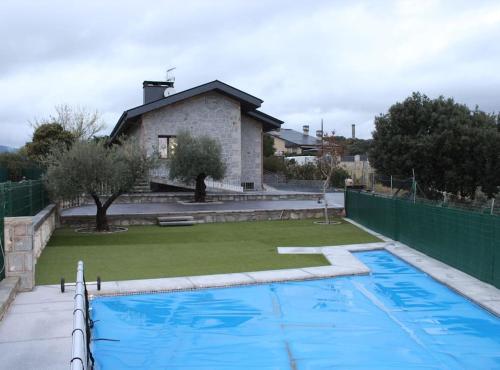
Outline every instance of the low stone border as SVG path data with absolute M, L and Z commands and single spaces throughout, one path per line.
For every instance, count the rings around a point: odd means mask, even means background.
M 321 249 L 308 247 L 304 248 L 296 247 L 286 248 L 278 247 L 278 253 L 311 253 L 313 248 L 317 253 L 323 253 L 331 265 L 323 266 L 250 272 L 195 276 L 137 280 L 106 282 L 102 282 L 101 291 L 97 291 L 94 287 L 89 287 L 89 292 L 95 296 L 120 295 L 175 291 L 208 288 L 248 285 L 287 281 L 314 280 L 341 276 L 364 275 L 370 273 L 370 269 L 348 251 L 351 250 L 383 249 L 383 243 L 370 243 L 365 245 L 355 245 L 327 247 Z
M 88 227 L 78 228 L 74 230 L 75 232 L 85 234 L 93 234 L 97 235 L 110 234 L 124 232 L 128 231 L 128 227 L 115 226 L 111 226 L 108 231 L 99 231 L 101 232 L 96 231 L 96 227 Z
M 0 282 L 0 321 L 7 311 L 10 305 L 14 299 L 18 290 L 20 286 L 20 277 L 7 277 Z

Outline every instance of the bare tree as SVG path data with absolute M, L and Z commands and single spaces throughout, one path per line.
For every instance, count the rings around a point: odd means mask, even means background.
M 66 104 L 55 105 L 56 114 L 43 119 L 36 119 L 30 123 L 35 130 L 44 124 L 56 123 L 61 125 L 65 130 L 72 133 L 76 140 L 87 140 L 94 137 L 103 130 L 105 126 L 104 122 L 102 122 L 100 113 L 96 110 L 92 110 L 83 106 L 71 106 Z
M 326 192 L 330 185 L 333 174 L 339 167 L 341 156 L 343 151 L 343 147 L 336 140 L 334 131 L 330 134 L 324 133 L 322 137 L 322 145 L 318 153 L 317 163 L 323 180 L 323 189 L 324 211 L 325 223 L 330 223 L 328 215 L 328 201 L 326 196 Z

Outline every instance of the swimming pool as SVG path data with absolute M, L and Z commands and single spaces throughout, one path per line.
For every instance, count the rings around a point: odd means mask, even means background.
M 386 251 L 355 253 L 372 271 L 371 275 L 179 292 L 95 298 L 92 302 L 92 316 L 95 321 L 93 351 L 98 369 L 351 369 L 489 369 L 500 368 L 500 319 L 482 309 Z

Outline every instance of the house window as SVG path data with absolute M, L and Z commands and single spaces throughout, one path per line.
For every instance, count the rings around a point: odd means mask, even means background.
M 242 186 L 244 190 L 254 190 L 255 187 L 253 182 L 245 182 L 241 183 L 241 185 Z
M 159 135 L 158 138 L 159 158 L 166 159 L 171 157 L 175 150 L 177 144 L 177 140 L 175 136 L 161 135 Z

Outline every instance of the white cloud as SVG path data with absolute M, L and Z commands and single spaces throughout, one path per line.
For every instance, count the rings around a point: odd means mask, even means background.
M 110 131 L 123 110 L 142 103 L 142 80 L 163 78 L 166 68 L 176 66 L 176 87 L 178 91 L 215 79 L 219 79 L 266 100 L 261 109 L 286 121 L 286 126 L 298 129 L 307 122 L 314 131 L 324 118 L 326 129 L 350 136 L 351 124 L 356 122 L 358 136 L 367 138 L 372 133 L 374 116 L 387 110 L 390 105 L 417 90 L 432 96 L 442 95 L 455 97 L 458 101 L 490 111 L 499 111 L 500 76 L 497 71 L 500 64 L 500 3 L 492 1 L 473 2 L 463 1 L 314 1 L 187 1 L 181 2 L 147 1 L 79 1 L 2 1 L 0 16 L 0 35 L 3 41 L 0 51 L 0 144 L 19 146 L 30 138 L 31 132 L 27 120 L 52 114 L 54 105 L 64 102 L 89 106 L 103 112 Z

